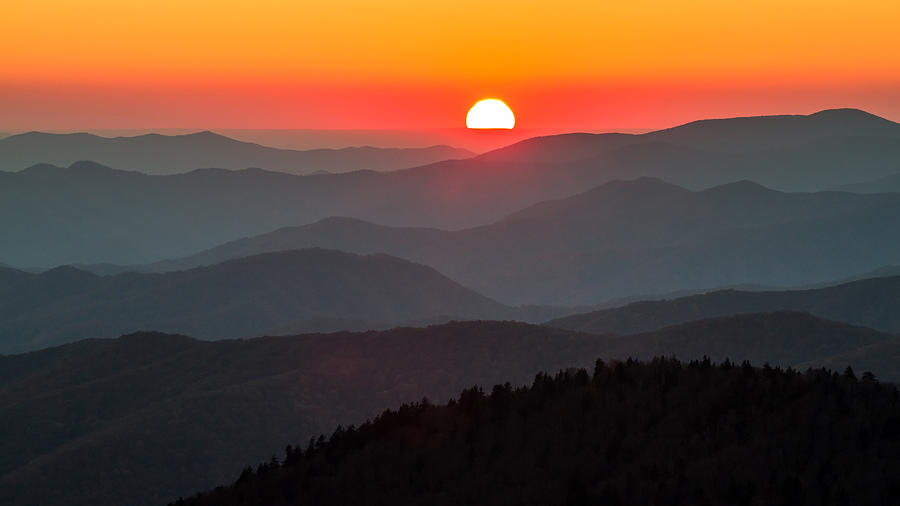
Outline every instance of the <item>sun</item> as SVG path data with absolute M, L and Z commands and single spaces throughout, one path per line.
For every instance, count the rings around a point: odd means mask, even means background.
M 511 110 L 503 101 L 496 99 L 485 99 L 479 101 L 471 107 L 466 118 L 466 126 L 470 129 L 512 129 L 515 124 L 515 118 Z

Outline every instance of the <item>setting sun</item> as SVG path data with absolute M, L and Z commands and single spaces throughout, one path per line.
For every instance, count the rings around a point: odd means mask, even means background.
M 469 111 L 467 115 L 466 122 L 467 128 L 474 129 L 512 129 L 515 124 L 515 118 L 511 110 L 503 101 L 496 99 L 484 99 L 476 103 Z

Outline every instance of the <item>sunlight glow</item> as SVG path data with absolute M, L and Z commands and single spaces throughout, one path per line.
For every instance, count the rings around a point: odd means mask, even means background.
M 515 124 L 515 118 L 510 108 L 503 101 L 496 99 L 484 99 L 476 103 L 469 111 L 467 115 L 466 122 L 467 127 L 471 129 L 512 129 Z

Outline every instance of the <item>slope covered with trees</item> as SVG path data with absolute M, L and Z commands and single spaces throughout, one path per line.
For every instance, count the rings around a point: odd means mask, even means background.
M 715 366 L 708 359 L 686 363 L 658 358 L 650 363 L 597 361 L 592 374 L 575 368 L 553 375 L 539 374 L 528 389 L 499 384 L 487 393 L 478 388 L 464 390 L 456 400 L 436 407 L 426 400 L 388 411 L 358 427 L 337 428 L 330 437 L 287 449 L 283 457 L 246 470 L 233 485 L 173 503 L 178 506 L 382 504 L 485 505 L 502 504 L 567 505 L 571 504 L 650 505 L 882 505 L 900 502 L 900 403 L 896 386 L 881 384 L 869 374 L 858 380 L 849 368 L 843 375 L 823 370 L 796 371 L 727 362 Z
M 528 381 L 537 372 L 590 363 L 601 337 L 510 322 L 461 322 L 423 329 L 403 328 L 380 332 L 328 334 L 203 342 L 185 337 L 141 332 L 113 340 L 89 340 L 22 355 L 0 357 L 0 504 L 35 504 L 59 506 L 74 504 L 150 506 L 234 479 L 245 463 L 268 458 L 273 448 L 376 415 L 380 410 L 425 397 L 446 400 L 469 385 Z
M 427 397 L 439 403 L 472 385 L 525 384 L 538 372 L 590 366 L 598 356 L 606 360 L 661 356 L 745 360 L 781 366 L 823 362 L 839 370 L 851 364 L 860 372 L 869 369 L 884 381 L 900 381 L 900 357 L 882 352 L 897 344 L 894 336 L 796 313 L 773 313 L 707 320 L 633 336 L 601 336 L 511 322 L 458 322 L 424 328 L 401 328 L 378 332 L 326 334 L 203 342 L 181 336 L 142 333 L 111 340 L 89 340 L 21 355 L 0 356 L 0 474 L 0 504 L 42 504 L 145 505 L 158 504 L 233 480 L 245 464 L 268 459 L 272 451 L 333 429 L 336 425 L 358 423 L 387 408 Z M 882 349 L 877 361 L 867 362 L 870 349 Z

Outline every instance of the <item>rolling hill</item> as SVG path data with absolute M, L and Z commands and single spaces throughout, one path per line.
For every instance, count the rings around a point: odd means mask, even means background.
M 155 505 L 236 479 L 243 465 L 268 459 L 287 444 L 302 443 L 339 425 L 358 424 L 387 408 L 426 397 L 440 403 L 472 385 L 526 384 L 540 371 L 554 372 L 571 366 L 590 367 L 598 356 L 607 361 L 631 356 L 674 355 L 686 360 L 709 355 L 783 366 L 829 360 L 840 371 L 847 365 L 839 357 L 893 342 L 891 335 L 794 313 L 745 315 L 695 322 L 651 333 L 619 337 L 592 335 L 513 322 L 457 322 L 425 328 L 402 328 L 378 332 L 326 334 L 217 341 L 199 341 L 181 336 L 142 332 L 117 339 L 93 339 L 21 355 L 0 357 L 0 503 L 56 505 L 77 503 Z M 897 362 L 884 361 L 872 370 L 881 380 L 899 381 Z
M 359 253 L 383 252 L 429 265 L 468 287 L 505 303 L 521 304 L 588 305 L 619 297 L 747 284 L 777 286 L 799 286 L 844 278 L 894 263 L 900 256 L 900 237 L 892 232 L 900 215 L 900 194 L 866 195 L 830 192 L 808 193 L 782 193 L 746 181 L 699 191 L 690 191 L 655 179 L 643 178 L 632 181 L 616 181 L 568 198 L 536 204 L 490 225 L 455 231 L 420 228 L 385 227 L 353 219 L 333 218 L 300 227 L 289 227 L 255 237 L 239 240 L 181 259 L 125 269 L 162 271 L 206 265 L 261 252 L 317 246 Z
M 94 163 L 77 163 L 66 169 L 44 164 L 14 173 L 0 173 L 0 230 L 7 239 L 0 251 L 0 261 L 22 268 L 84 263 L 140 264 L 185 256 L 237 238 L 261 234 L 282 227 L 312 223 L 330 216 L 344 216 L 394 226 L 456 229 L 485 225 L 538 202 L 568 197 L 613 180 L 652 176 L 695 190 L 747 179 L 781 190 L 814 190 L 895 174 L 900 157 L 900 128 L 894 123 L 856 110 L 837 110 L 805 116 L 741 118 L 700 122 L 642 135 L 608 134 L 577 134 L 536 138 L 470 159 L 450 160 L 392 172 L 357 171 L 352 173 L 297 176 L 260 170 L 202 170 L 170 176 L 150 176 L 113 170 Z
M 382 326 L 413 321 L 445 321 L 451 318 L 502 318 L 516 316 L 516 311 L 463 287 L 430 268 L 385 255 L 362 256 L 330 250 L 312 249 L 259 255 L 202 268 L 163 274 L 129 274 L 99 276 L 65 266 L 36 275 L 8 269 L 0 270 L 0 349 L 4 353 L 27 351 L 91 337 L 112 337 L 130 332 L 148 330 L 187 333 L 200 338 L 244 337 L 274 332 L 286 326 L 295 331 L 321 327 L 321 319 L 331 319 L 338 329 L 345 328 L 343 319 L 354 319 Z
M 753 291 L 723 290 L 666 300 L 640 301 L 623 306 L 563 317 L 545 323 L 549 326 L 596 333 L 628 334 L 653 330 L 689 321 L 736 314 L 790 310 L 808 312 L 820 317 L 873 328 L 892 333 L 900 333 L 900 276 L 866 279 L 818 289 L 773 291 Z
M 37 132 L 29 132 L 0 139 L 0 170 L 15 171 L 37 164 L 69 165 L 85 159 L 121 169 L 159 175 L 176 173 L 205 168 L 240 169 L 259 168 L 296 174 L 310 174 L 318 171 L 335 172 L 347 172 L 357 170 L 394 170 L 418 166 L 442 160 L 468 158 L 475 154 L 466 150 L 447 146 L 436 146 L 424 148 L 392 148 L 352 147 L 337 149 L 294 150 L 273 148 L 237 140 L 208 131 L 182 135 L 149 134 L 130 137 L 103 137 L 86 133 L 61 134 Z

